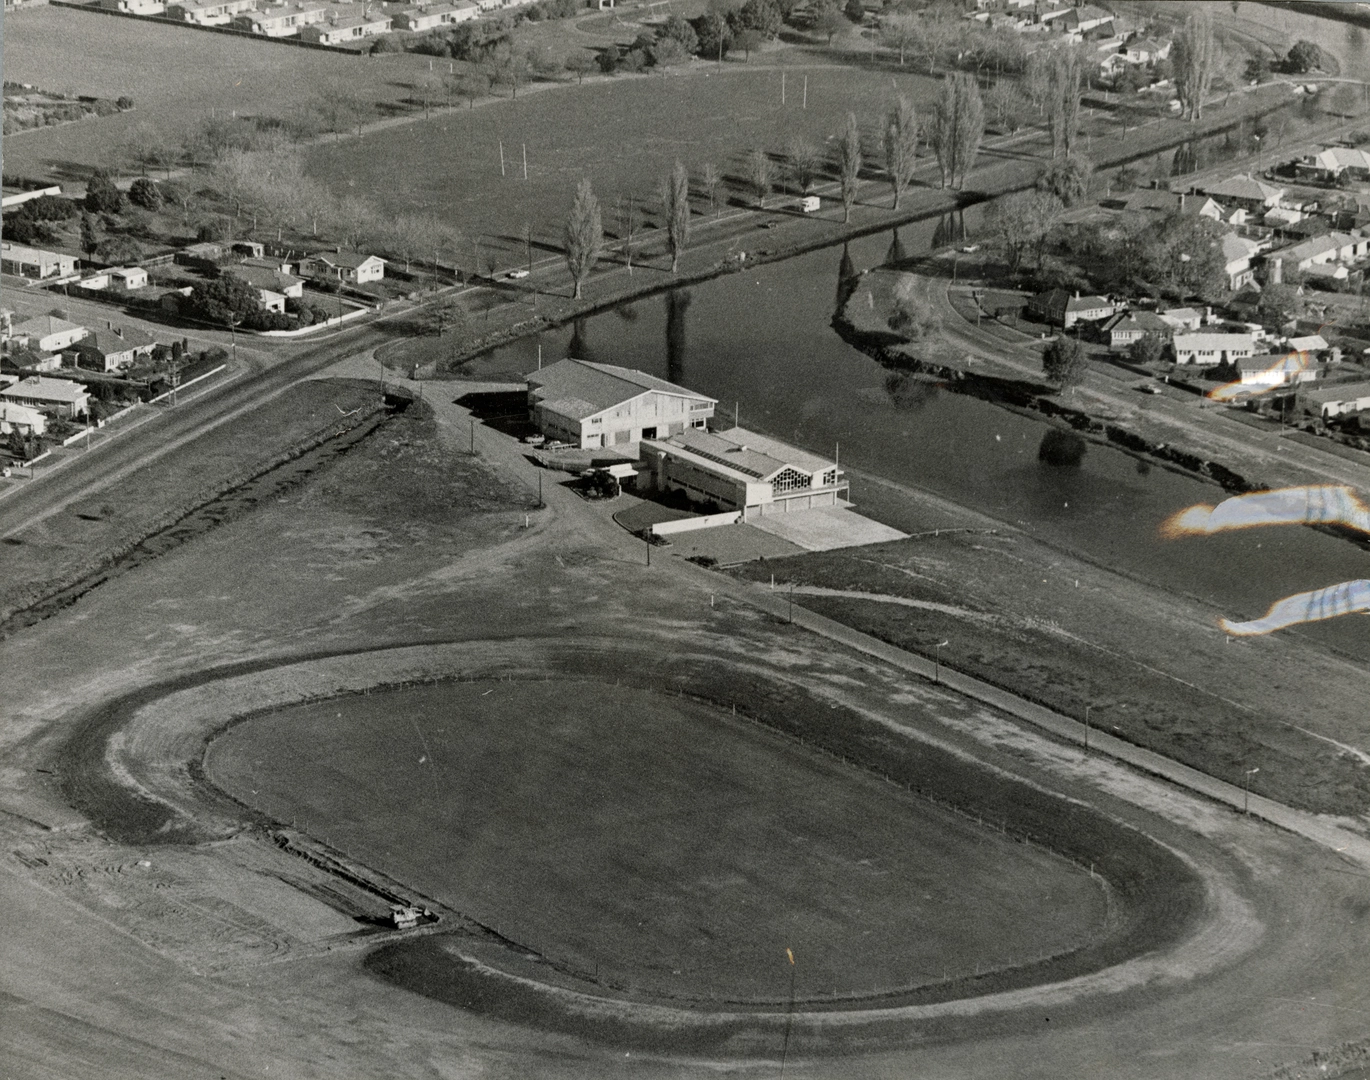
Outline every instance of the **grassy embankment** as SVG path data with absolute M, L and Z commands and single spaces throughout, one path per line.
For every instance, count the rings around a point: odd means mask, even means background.
M 1316 812 L 1351 815 L 1370 809 L 1370 775 L 1360 762 L 1327 741 L 1293 727 L 1283 701 L 1269 701 L 1262 707 L 1260 657 L 1232 652 L 1203 659 L 1209 647 L 1221 648 L 1219 635 L 1175 622 L 1174 613 L 1152 610 L 1128 581 L 1098 582 L 1090 589 L 1066 588 L 1055 568 L 1036 567 L 1010 538 L 950 532 L 871 548 L 814 553 L 736 567 L 738 576 L 848 594 L 799 596 L 803 606 L 912 652 L 932 657 L 939 642 L 951 642 L 939 652 L 944 663 L 1079 720 L 1089 708 L 1090 723 L 1237 785 L 1250 779 L 1253 790 Z M 1037 588 L 1036 579 L 1046 575 L 1057 583 Z M 1245 663 L 1248 686 L 1235 685 Z

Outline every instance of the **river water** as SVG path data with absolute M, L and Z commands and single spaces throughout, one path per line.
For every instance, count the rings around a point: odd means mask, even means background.
M 1196 503 L 1218 503 L 1225 493 L 1214 484 L 1148 464 L 1110 447 L 1091 444 L 1077 467 L 1040 464 L 1038 450 L 1049 425 L 977 399 L 922 384 L 890 386 L 891 372 L 844 342 L 831 327 L 844 252 L 837 246 L 621 306 L 562 329 L 519 341 L 479 360 L 478 371 L 529 371 L 536 367 L 539 343 L 547 363 L 566 355 L 641 369 L 717 397 L 720 417 L 738 407 L 741 423 L 819 452 L 832 453 L 838 442 L 844 465 L 927 490 L 1021 528 L 1037 538 L 1209 602 L 1229 617 L 1256 618 L 1280 597 L 1370 575 L 1370 553 L 1344 541 L 1301 527 L 1253 530 L 1213 537 L 1163 540 L 1157 528 L 1170 514 Z M 1301 628 L 1302 633 L 1370 661 L 1370 618 L 1353 616 Z M 847 254 L 858 271 L 885 263 L 891 249 L 890 232 L 853 241 Z M 898 238 L 907 253 L 924 252 L 947 223 L 930 221 L 902 227 Z M 860 480 L 853 484 L 853 501 L 862 504 Z M 977 223 L 973 210 L 965 215 L 972 234 Z

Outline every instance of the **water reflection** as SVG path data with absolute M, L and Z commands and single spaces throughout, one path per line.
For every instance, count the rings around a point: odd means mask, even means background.
M 839 262 L 836 297 L 836 308 L 839 313 L 852 295 L 861 277 L 850 254 L 850 245 L 844 241 L 842 248 L 842 254 Z
M 906 261 L 908 256 L 900 237 L 900 231 L 898 227 L 891 230 L 891 241 L 884 260 L 884 266 L 896 266 Z
M 573 320 L 572 325 L 572 335 L 567 347 L 567 357 L 587 361 L 595 361 L 596 357 L 588 345 L 586 339 L 587 320 L 584 316 Z
M 693 298 L 687 289 L 675 289 L 665 294 L 665 338 L 667 365 L 667 380 L 680 385 L 685 385 L 686 327 L 686 313 Z
M 1044 434 L 1039 446 L 1038 455 L 1039 462 L 1054 467 L 1079 467 L 1083 461 L 1087 451 L 1087 442 L 1076 433 L 1052 428 Z

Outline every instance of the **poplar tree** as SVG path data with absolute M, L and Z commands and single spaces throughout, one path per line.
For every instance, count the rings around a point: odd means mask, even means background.
M 911 181 L 916 166 L 918 139 L 918 125 L 916 113 L 911 99 L 901 94 L 897 99 L 895 106 L 886 117 L 884 135 L 885 166 L 893 191 L 893 209 L 898 209 L 901 196 Z
M 677 161 L 663 185 L 663 208 L 667 226 L 667 243 L 671 258 L 671 271 L 673 275 L 677 272 L 679 256 L 686 246 L 689 232 L 689 184 L 688 173 L 684 165 Z
M 852 208 L 856 201 L 862 158 L 860 132 L 854 113 L 848 113 L 845 126 L 838 140 L 838 153 L 841 194 L 844 211 L 844 223 L 849 221 Z
M 583 178 L 579 183 L 567 222 L 565 233 L 565 245 L 566 261 L 574 283 L 574 299 L 581 299 L 583 284 L 600 256 L 603 242 L 603 232 L 600 205 L 592 190 L 589 178 Z

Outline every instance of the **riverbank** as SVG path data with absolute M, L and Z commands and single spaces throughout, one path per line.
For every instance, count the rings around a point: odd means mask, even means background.
M 949 338 L 965 347 L 951 350 L 946 358 L 929 359 L 928 349 L 913 346 L 888 327 L 894 309 L 893 286 L 902 272 L 877 269 L 860 276 L 832 324 L 845 341 L 886 367 L 937 380 L 948 389 L 1065 426 L 1085 438 L 1216 483 L 1231 494 L 1263 489 L 1337 481 L 1370 491 L 1370 465 L 1340 453 L 1341 447 L 1323 448 L 1285 439 L 1282 432 L 1257 431 L 1224 417 L 1218 407 L 1204 408 L 1203 399 L 1177 392 L 1146 401 L 1125 381 L 1094 372 L 1077 392 L 1052 387 L 1042 378 L 1039 347 L 1025 342 L 1014 347 L 976 333 L 947 297 L 947 280 L 910 274 L 934 304 Z

